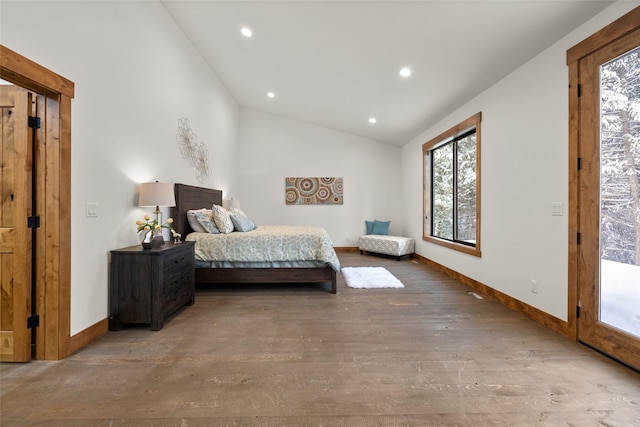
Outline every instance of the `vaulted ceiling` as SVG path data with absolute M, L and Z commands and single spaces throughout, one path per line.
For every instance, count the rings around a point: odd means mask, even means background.
M 391 144 L 402 145 L 495 83 L 608 6 L 612 1 L 581 0 L 414 1 L 188 1 L 169 0 L 161 2 L 179 27 L 240 105 L 307 122 Z M 404 67 L 410 68 L 412 74 L 405 78 L 398 73 Z M 251 29 L 252 37 L 241 35 L 241 28 Z

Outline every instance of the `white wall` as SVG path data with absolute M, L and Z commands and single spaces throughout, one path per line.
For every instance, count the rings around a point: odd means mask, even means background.
M 327 230 L 335 246 L 357 246 L 357 237 L 364 233 L 364 220 L 391 220 L 390 233 L 402 233 L 402 194 L 399 190 L 400 182 L 400 147 L 394 146 L 247 108 L 242 108 L 239 153 L 239 192 L 228 195 L 240 200 L 242 210 L 258 224 L 321 225 Z M 326 176 L 344 177 L 344 205 L 323 205 L 289 206 L 285 205 L 284 189 L 285 177 L 300 177 L 305 176 L 315 177 Z
M 568 199 L 568 72 L 566 64 L 566 50 L 637 6 L 638 2 L 623 1 L 615 4 L 531 60 L 519 69 L 404 146 L 402 152 L 405 224 L 408 233 L 416 239 L 418 253 L 424 256 L 563 320 L 567 320 L 568 284 L 568 220 L 566 214 Z M 481 259 L 422 241 L 422 144 L 479 111 L 483 113 L 481 128 Z M 551 202 L 563 202 L 565 210 L 565 216 L 551 216 Z M 530 280 L 538 281 L 540 289 L 538 295 L 530 292 Z
M 110 250 L 139 243 L 134 222 L 151 209 L 136 208 L 138 183 L 156 180 L 207 186 L 228 190 L 234 188 L 236 177 L 236 147 L 239 113 L 236 103 L 171 20 L 158 2 L 1 2 L 0 40 L 3 45 L 73 81 L 75 85 L 75 97 L 72 104 L 72 186 L 71 331 L 72 335 L 108 317 L 108 254 Z M 194 171 L 181 156 L 175 141 L 180 117 L 187 117 L 199 139 L 208 146 L 213 177 L 201 185 L 196 179 Z M 86 202 L 98 202 L 98 218 L 85 218 Z

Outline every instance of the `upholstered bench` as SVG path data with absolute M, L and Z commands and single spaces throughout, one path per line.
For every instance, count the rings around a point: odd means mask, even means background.
M 359 249 L 361 254 L 368 252 L 393 256 L 397 258 L 398 262 L 404 254 L 412 257 L 415 249 L 415 244 L 414 239 L 400 236 L 367 234 L 359 237 Z

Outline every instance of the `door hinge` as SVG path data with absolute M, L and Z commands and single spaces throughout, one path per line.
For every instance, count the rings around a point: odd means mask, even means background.
M 581 95 L 581 84 L 578 84 L 577 87 L 577 96 L 580 97 Z
M 40 326 L 39 319 L 39 315 L 35 314 L 32 314 L 31 316 L 27 318 L 27 328 L 32 329 Z
M 577 160 L 577 170 L 581 170 L 581 157 L 578 157 Z
M 576 318 L 580 318 L 580 306 L 578 306 L 580 305 L 576 306 Z
M 578 232 L 576 238 L 576 242 L 579 246 L 581 243 L 581 234 L 582 233 Z
M 40 117 L 30 116 L 28 118 L 28 126 L 31 128 L 36 129 L 40 129 L 41 127 L 41 119 Z
M 28 228 L 32 229 L 35 228 L 39 228 L 40 226 L 40 216 L 29 216 L 27 222 Z

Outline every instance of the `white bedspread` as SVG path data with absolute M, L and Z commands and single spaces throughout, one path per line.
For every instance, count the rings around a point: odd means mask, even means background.
M 254 262 L 307 261 L 319 261 L 330 265 L 336 272 L 340 272 L 340 265 L 331 240 L 328 234 L 324 228 L 315 226 L 261 226 L 249 232 L 236 232 L 225 234 L 191 233 L 186 237 L 185 241 L 196 241 L 195 256 L 196 261 L 231 261 Z

